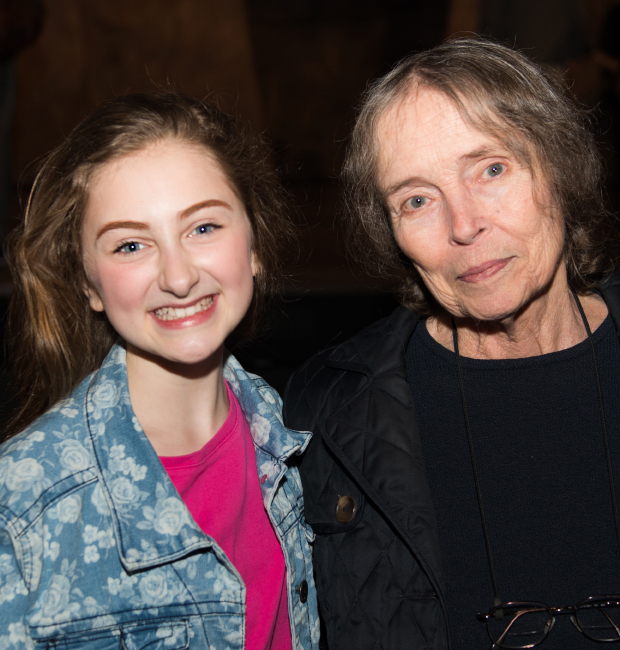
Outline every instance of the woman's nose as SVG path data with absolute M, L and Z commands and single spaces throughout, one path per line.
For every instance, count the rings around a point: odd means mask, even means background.
M 199 280 L 199 272 L 190 255 L 179 246 L 163 251 L 161 257 L 161 263 L 159 283 L 162 290 L 173 294 L 178 297 L 186 297 L 190 292 L 192 288 Z
M 483 232 L 487 229 L 487 219 L 485 219 L 481 205 L 470 197 L 461 196 L 448 202 L 448 214 L 451 240 L 455 243 L 464 245 L 471 244 L 478 239 Z

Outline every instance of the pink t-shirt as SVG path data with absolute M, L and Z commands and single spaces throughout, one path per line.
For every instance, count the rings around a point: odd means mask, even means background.
M 247 422 L 235 396 L 227 385 L 231 408 L 226 421 L 217 433 L 201 450 L 185 456 L 160 458 L 172 481 L 197 523 L 205 533 L 214 538 L 241 575 L 246 587 L 246 649 L 251 650 L 291 650 L 292 645 L 288 611 L 285 564 L 282 550 L 264 507 L 258 477 L 254 447 Z

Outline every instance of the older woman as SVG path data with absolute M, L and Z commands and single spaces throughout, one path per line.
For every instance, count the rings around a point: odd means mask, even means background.
M 605 301 L 619 301 L 613 280 L 604 300 L 597 287 L 615 269 L 617 238 L 601 202 L 599 156 L 583 118 L 560 82 L 519 53 L 485 40 L 456 40 L 407 59 L 369 89 L 356 124 L 345 167 L 348 205 L 356 250 L 380 272 L 398 274 L 403 307 L 336 348 L 321 353 L 294 375 L 286 395 L 286 425 L 316 432 L 300 468 L 305 491 L 306 515 L 316 534 L 314 553 L 324 647 L 331 649 L 448 648 L 499 647 L 585 648 L 601 641 L 620 641 L 620 523 L 614 477 L 620 476 L 620 350 L 618 334 Z

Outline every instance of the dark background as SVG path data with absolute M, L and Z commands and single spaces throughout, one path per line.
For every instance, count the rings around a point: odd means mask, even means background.
M 338 222 L 338 173 L 357 106 L 368 81 L 382 74 L 406 54 L 431 47 L 454 33 L 482 32 L 522 49 L 542 63 L 556 67 L 567 78 L 577 99 L 593 108 L 597 132 L 608 166 L 608 191 L 612 205 L 618 204 L 615 114 L 618 104 L 620 56 L 613 48 L 617 28 L 608 17 L 615 0 L 253 0 L 0 0 L 0 54 L 19 6 L 30 33 L 22 26 L 22 40 L 0 58 L 0 237 L 18 222 L 33 179 L 37 159 L 59 141 L 101 101 L 131 91 L 173 88 L 190 96 L 215 98 L 225 110 L 239 114 L 251 128 L 268 136 L 283 182 L 299 208 L 293 216 L 300 230 L 300 254 L 287 260 L 287 279 L 283 303 L 268 335 L 236 352 L 248 369 L 263 375 L 282 392 L 290 373 L 317 350 L 341 341 L 395 307 L 388 282 L 366 276 L 345 258 L 345 236 Z M 0 321 L 2 327 L 11 285 L 6 266 L 0 262 Z M 10 377 L 5 363 L 0 374 L 0 401 L 10 396 Z

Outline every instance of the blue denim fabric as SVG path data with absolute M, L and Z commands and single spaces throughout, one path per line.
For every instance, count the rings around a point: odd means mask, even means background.
M 124 348 L 115 346 L 98 371 L 82 382 L 69 398 L 57 404 L 22 433 L 0 446 L 0 649 L 49 648 L 104 650 L 240 649 L 244 647 L 246 589 L 239 574 L 213 539 L 202 533 L 173 486 L 133 412 L 128 391 Z M 287 467 L 285 459 L 304 450 L 312 434 L 287 430 L 281 422 L 281 398 L 261 379 L 246 373 L 232 356 L 223 371 L 247 418 L 254 441 L 264 503 L 282 545 L 287 569 L 289 610 L 294 650 L 318 648 L 319 625 L 309 543 L 313 535 L 305 523 L 300 479 L 296 469 Z M 307 601 L 302 604 L 298 589 L 305 579 L 308 586 Z

